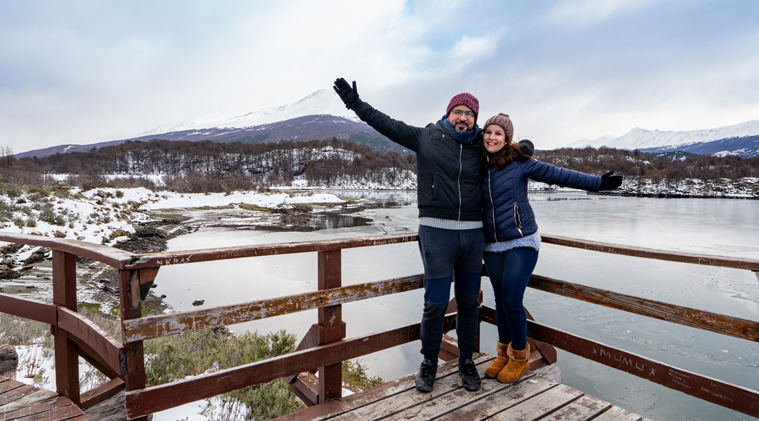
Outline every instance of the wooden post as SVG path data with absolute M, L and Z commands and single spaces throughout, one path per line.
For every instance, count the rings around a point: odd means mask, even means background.
M 318 290 L 341 287 L 341 250 L 318 251 Z M 342 387 L 342 363 L 319 368 L 319 403 L 323 403 L 329 400 L 341 397 Z M 324 344 L 341 341 L 343 336 L 342 310 L 341 305 L 336 305 L 318 309 L 318 323 L 324 327 Z
M 6 377 L 15 380 L 16 378 L 16 371 L 18 364 L 18 355 L 13 345 L 6 344 L 4 345 L 0 345 L 0 376 Z
M 68 338 L 68 333 L 56 326 L 54 330 L 55 363 L 56 369 L 56 391 L 63 396 L 67 396 L 75 405 L 80 406 L 80 398 L 78 364 L 78 348 L 74 342 Z M 77 311 L 76 281 L 76 255 L 53 249 L 53 304 L 67 308 L 73 311 Z
M 122 321 L 141 317 L 141 307 L 139 274 L 139 270 L 119 270 L 120 315 Z M 146 375 L 144 365 L 144 361 L 143 340 L 124 344 L 126 358 L 127 370 L 127 374 L 123 377 L 126 384 L 126 391 L 138 390 L 146 387 Z M 132 419 L 139 421 L 147 421 L 149 417 L 145 416 Z M 122 328 L 122 337 L 126 337 L 126 335 Z

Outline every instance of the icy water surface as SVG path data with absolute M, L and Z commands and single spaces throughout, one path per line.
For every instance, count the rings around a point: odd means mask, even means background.
M 531 195 L 541 233 L 658 249 L 759 259 L 759 200 L 627 198 L 564 193 Z M 759 344 L 642 317 L 528 289 L 524 303 L 538 322 L 685 369 L 756 390 L 759 386 Z M 605 254 L 543 244 L 535 273 L 626 294 L 724 314 L 759 321 L 759 281 L 753 272 L 666 262 Z M 176 311 L 190 310 L 195 299 L 205 299 L 204 308 L 316 290 L 316 253 L 261 257 L 162 268 L 157 279 L 157 294 L 166 294 Z M 558 350 L 565 384 L 655 420 L 731 420 L 754 419 Z M 319 240 L 417 231 L 417 214 L 413 193 L 370 192 L 394 203 L 388 207 L 377 207 L 352 215 L 373 220 L 369 224 L 307 232 L 266 232 L 250 230 L 204 230 L 170 240 L 170 251 L 239 245 Z M 344 285 L 422 273 L 422 267 L 416 243 L 344 250 L 342 256 Z M 348 338 L 420 321 L 423 296 L 421 290 L 343 305 Z M 361 358 L 371 373 L 389 380 L 416 371 L 421 358 L 417 342 Z M 301 337 L 316 320 L 315 310 L 296 314 L 232 326 L 233 331 L 256 330 L 263 332 L 284 329 Z M 481 344 L 485 352 L 495 353 L 496 328 L 483 323 Z M 492 289 L 483 277 L 484 303 L 493 306 Z

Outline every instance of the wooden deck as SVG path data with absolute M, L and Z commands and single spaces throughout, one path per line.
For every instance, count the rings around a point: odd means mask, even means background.
M 555 366 L 546 366 L 531 372 L 514 384 L 502 384 L 493 379 L 484 379 L 480 391 L 470 392 L 462 389 L 455 360 L 440 364 L 433 392 L 426 394 L 415 391 L 413 374 L 360 393 L 312 407 L 282 417 L 277 420 L 330 420 L 351 421 L 384 419 L 389 420 L 505 420 L 524 421 L 531 420 L 576 421 L 592 419 L 596 421 L 643 421 L 642 417 L 552 380 L 560 378 L 560 374 Z M 482 377 L 487 366 L 494 357 L 487 354 L 479 354 L 474 358 Z
M 56 421 L 60 420 L 77 421 L 92 421 L 69 398 L 60 396 L 55 392 L 36 388 L 0 375 L 0 421 L 16 420 L 25 421 L 37 420 L 42 421 Z

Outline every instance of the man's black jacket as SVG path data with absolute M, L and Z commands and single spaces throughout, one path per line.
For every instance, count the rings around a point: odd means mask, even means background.
M 421 128 L 408 125 L 401 121 L 395 120 L 359 99 L 351 107 L 360 119 L 391 140 L 415 152 L 417 156 L 418 202 L 419 216 L 462 221 L 481 221 L 480 203 L 481 197 L 480 169 L 481 137 L 469 144 L 463 145 L 454 139 L 451 133 L 444 129 L 440 122 Z

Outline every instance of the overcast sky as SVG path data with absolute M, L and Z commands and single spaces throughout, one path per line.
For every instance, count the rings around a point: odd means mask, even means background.
M 62 144 L 85 144 L 127 138 L 165 124 L 176 123 L 216 111 L 258 109 L 294 102 L 319 89 L 330 89 L 336 76 L 357 81 L 361 98 L 390 115 L 418 126 L 440 119 L 451 96 L 464 90 L 480 98 L 480 122 L 501 111 L 511 114 L 517 138 L 531 138 L 539 149 L 560 147 L 578 139 L 623 134 L 631 129 L 688 130 L 718 127 L 759 119 L 759 0 L 705 0 L 449 1 L 445 0 L 317 1 L 30 1 L 0 0 L 0 146 L 11 146 L 15 153 Z

